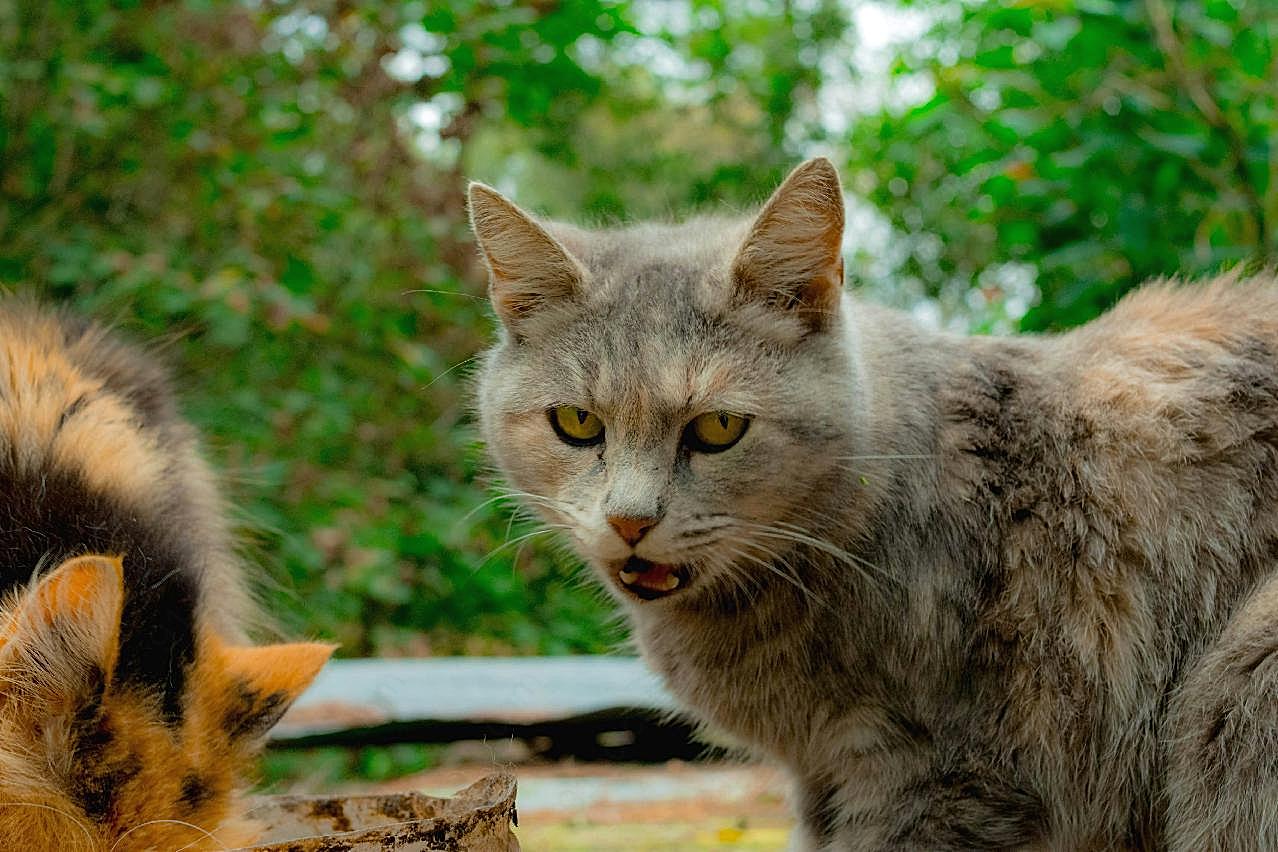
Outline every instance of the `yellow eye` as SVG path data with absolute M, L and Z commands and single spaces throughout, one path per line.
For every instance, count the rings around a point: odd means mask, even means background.
M 553 408 L 548 413 L 551 424 L 558 436 L 567 443 L 580 446 L 598 443 L 603 439 L 604 427 L 599 417 L 589 411 L 573 406 L 566 405 Z
M 744 434 L 750 422 L 748 418 L 722 411 L 701 414 L 691 421 L 685 431 L 685 443 L 692 449 L 702 452 L 719 452 L 729 448 L 739 441 Z

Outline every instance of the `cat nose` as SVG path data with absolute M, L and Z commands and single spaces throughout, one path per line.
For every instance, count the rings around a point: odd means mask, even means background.
M 625 542 L 633 547 L 642 539 L 647 532 L 657 524 L 659 519 L 646 517 L 607 516 L 608 523 Z

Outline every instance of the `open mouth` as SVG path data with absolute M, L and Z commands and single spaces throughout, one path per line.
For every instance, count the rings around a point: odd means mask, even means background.
M 687 570 L 682 566 L 655 563 L 632 555 L 620 568 L 617 575 L 622 587 L 644 600 L 652 600 L 670 595 L 688 584 Z

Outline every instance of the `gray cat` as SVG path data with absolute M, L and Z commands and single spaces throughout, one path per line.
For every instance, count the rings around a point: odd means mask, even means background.
M 565 532 L 629 615 L 641 653 L 693 715 L 785 766 L 795 781 L 799 849 L 949 849 L 1278 848 L 1278 413 L 1278 282 L 1273 277 L 1145 287 L 1089 326 L 1054 337 L 971 340 L 919 329 L 905 316 L 852 300 L 843 290 L 841 190 L 835 169 L 821 158 L 798 167 L 755 217 L 592 231 L 536 220 L 485 185 L 470 187 L 472 223 L 491 275 L 490 295 L 503 330 L 484 362 L 479 390 L 482 430 L 498 467 L 549 524 Z

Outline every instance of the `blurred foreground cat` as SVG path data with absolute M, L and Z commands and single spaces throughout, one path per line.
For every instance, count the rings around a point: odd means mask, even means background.
M 265 734 L 328 658 L 330 646 L 309 644 L 244 647 L 243 628 L 250 609 L 209 473 L 198 457 L 194 435 L 176 412 L 165 375 L 143 355 L 122 345 L 97 327 L 6 298 L 0 305 L 0 589 L 7 593 L 0 615 L 0 847 L 17 850 L 227 849 L 252 841 L 254 828 L 236 812 L 242 779 Z
M 1054 337 L 969 340 L 922 330 L 903 315 L 854 301 L 843 290 L 843 207 L 837 174 L 825 159 L 799 166 L 756 217 L 590 231 L 533 219 L 490 188 L 471 186 L 471 220 L 491 273 L 491 296 L 503 333 L 484 363 L 479 394 L 483 431 L 497 464 L 549 522 L 565 530 L 630 616 L 640 650 L 690 712 L 787 766 L 794 779 L 800 826 L 795 846 L 806 849 L 951 849 L 1278 848 L 1278 283 L 1272 277 L 1147 287 L 1089 326 Z

